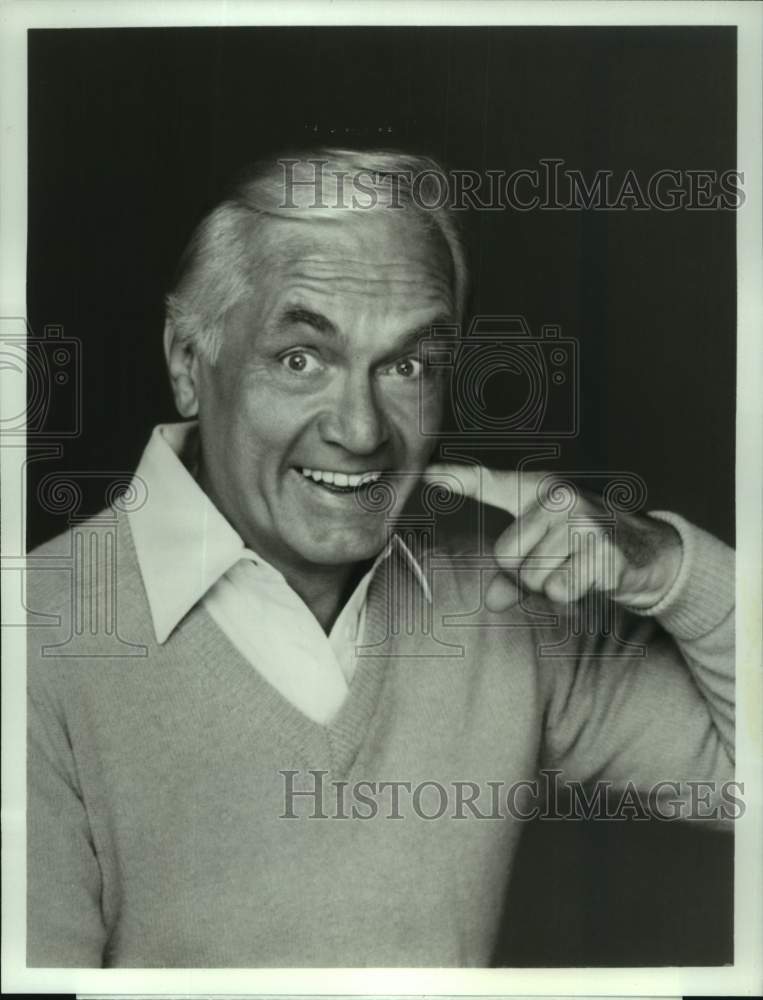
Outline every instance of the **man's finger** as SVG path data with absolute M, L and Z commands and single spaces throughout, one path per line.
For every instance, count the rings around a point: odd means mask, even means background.
M 564 524 L 550 529 L 531 547 L 525 546 L 524 558 L 519 573 L 519 580 L 522 586 L 536 592 L 541 592 L 547 578 L 568 560 L 570 554 L 568 533 Z M 529 520 L 532 528 L 532 517 L 515 522 L 512 527 L 524 528 L 525 520 Z M 522 529 L 522 535 L 527 533 Z
M 428 482 L 443 483 L 453 492 L 504 510 L 516 517 L 531 506 L 536 501 L 538 484 L 546 474 L 537 472 L 519 472 L 503 470 L 494 470 L 478 465 L 469 465 L 438 463 L 428 466 L 423 475 Z
M 523 559 L 531 554 L 546 536 L 551 527 L 551 523 L 543 510 L 537 506 L 527 510 L 521 518 L 517 518 L 497 538 L 494 545 L 494 554 L 498 563 L 501 568 L 516 571 Z
M 490 612 L 502 612 L 518 603 L 520 595 L 519 589 L 516 584 L 503 573 L 498 573 L 488 586 L 485 596 L 485 605 Z

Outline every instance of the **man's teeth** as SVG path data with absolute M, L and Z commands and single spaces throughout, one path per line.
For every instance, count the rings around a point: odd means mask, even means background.
M 332 471 L 303 468 L 302 473 L 306 478 L 311 478 L 316 482 L 321 482 L 340 487 L 356 488 L 362 485 L 374 482 L 380 478 L 382 472 L 372 471 L 356 474 L 351 474 Z

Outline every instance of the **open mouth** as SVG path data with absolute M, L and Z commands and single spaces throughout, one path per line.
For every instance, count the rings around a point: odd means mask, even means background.
M 309 481 L 331 493 L 338 494 L 352 495 L 366 489 L 381 478 L 383 472 L 373 470 L 360 473 L 348 473 L 332 470 L 317 470 L 304 467 L 297 470 Z

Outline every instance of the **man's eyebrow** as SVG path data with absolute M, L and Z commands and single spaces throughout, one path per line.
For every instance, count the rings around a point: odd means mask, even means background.
M 333 323 L 324 315 L 302 307 L 293 306 L 285 309 L 280 315 L 277 322 L 278 327 L 285 327 L 294 324 L 301 324 L 309 326 L 318 332 L 330 335 L 336 335 L 338 331 Z
M 310 327 L 320 333 L 333 337 L 339 337 L 339 332 L 334 323 L 322 314 L 301 306 L 291 306 L 284 309 L 278 316 L 276 327 L 282 329 L 286 328 L 294 324 L 302 324 Z M 452 325 L 453 321 L 448 315 L 443 314 L 430 321 L 404 333 L 390 349 L 385 352 L 385 357 L 394 358 L 408 350 L 416 348 L 419 341 L 432 334 L 433 328 L 444 325 Z

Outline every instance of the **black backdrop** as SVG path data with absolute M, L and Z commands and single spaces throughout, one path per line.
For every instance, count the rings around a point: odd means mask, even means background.
M 66 441 L 62 456 L 29 463 L 28 538 L 30 547 L 66 528 L 66 517 L 42 508 L 35 495 L 41 478 L 52 470 L 117 472 L 134 468 L 153 423 L 174 418 L 161 352 L 162 302 L 178 255 L 194 224 L 242 164 L 284 144 L 387 144 L 430 153 L 456 170 L 534 169 L 541 158 L 557 157 L 589 178 L 600 168 L 647 178 L 658 169 L 727 171 L 736 168 L 736 37 L 734 28 L 294 28 L 34 30 L 29 33 L 29 161 L 28 318 L 35 337 L 53 323 L 81 342 L 82 433 Z M 674 509 L 728 541 L 733 541 L 735 321 L 735 219 L 732 211 L 507 211 L 472 213 L 465 226 L 473 266 L 472 313 L 523 313 L 533 329 L 552 322 L 581 343 L 581 435 L 562 446 L 561 469 L 630 470 L 646 480 L 651 509 Z M 527 827 L 496 958 L 497 964 L 710 964 L 731 961 L 731 841 L 673 824 L 536 824 Z M 100 507 L 103 493 L 84 502 Z

